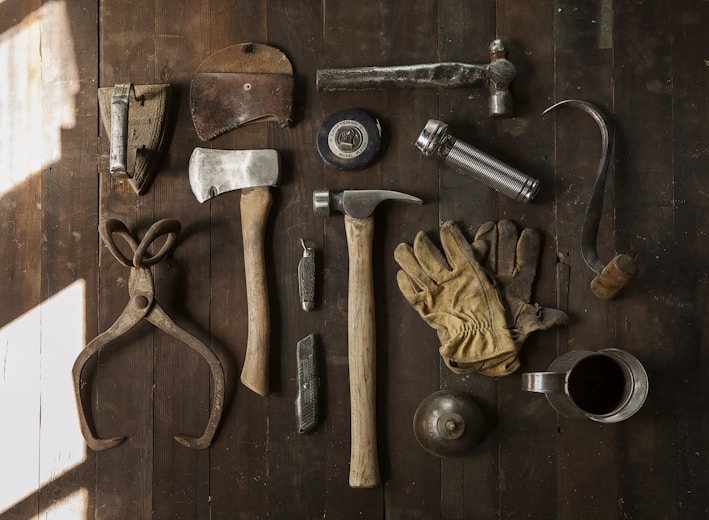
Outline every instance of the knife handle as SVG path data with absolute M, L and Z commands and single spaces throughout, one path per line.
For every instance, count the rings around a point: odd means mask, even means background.
M 303 255 L 298 266 L 298 279 L 300 300 L 303 310 L 308 311 L 312 311 L 315 306 L 315 255 L 312 248 L 307 247 L 303 239 L 300 239 L 303 250 Z
M 297 360 L 297 374 L 298 390 L 295 403 L 297 427 L 299 433 L 304 433 L 313 429 L 316 425 L 318 421 L 318 382 L 314 335 L 312 334 L 298 342 L 296 354 Z

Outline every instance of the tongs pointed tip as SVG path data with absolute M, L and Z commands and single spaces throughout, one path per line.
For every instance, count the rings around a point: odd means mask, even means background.
M 125 436 L 120 436 L 105 438 L 89 437 L 85 435 L 85 440 L 87 445 L 94 451 L 101 451 L 113 448 L 124 442 L 128 438 Z
M 184 435 L 175 435 L 173 438 L 181 445 L 191 449 L 205 449 L 209 448 L 212 442 L 213 435 L 203 436 L 199 437 L 195 437 Z

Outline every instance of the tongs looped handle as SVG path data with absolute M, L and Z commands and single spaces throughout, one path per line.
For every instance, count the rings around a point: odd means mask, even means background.
M 160 261 L 170 250 L 174 245 L 181 227 L 179 221 L 172 219 L 164 219 L 154 223 L 148 230 L 139 244 L 128 230 L 124 223 L 116 219 L 108 219 L 99 223 L 99 233 L 106 246 L 116 259 L 123 265 L 127 267 L 149 267 Z M 121 236 L 130 247 L 133 253 L 132 259 L 128 258 L 118 247 L 113 238 L 114 234 Z M 146 257 L 147 248 L 162 235 L 168 235 L 157 253 Z

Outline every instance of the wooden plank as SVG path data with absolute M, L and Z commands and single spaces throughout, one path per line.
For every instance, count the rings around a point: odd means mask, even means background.
M 596 168 L 601 156 L 600 130 L 591 117 L 577 109 L 563 108 L 545 118 L 550 124 L 555 122 L 556 148 L 555 157 L 558 243 L 559 272 L 565 269 L 570 278 L 567 287 L 559 287 L 568 306 L 566 310 L 573 317 L 557 350 L 557 356 L 575 348 L 595 350 L 614 347 L 614 319 L 613 304 L 599 301 L 590 293 L 589 283 L 592 277 L 581 256 L 580 236 L 586 205 L 592 191 Z M 612 22 L 604 24 L 603 10 L 610 7 L 600 0 L 580 7 L 571 2 L 558 3 L 554 18 L 555 46 L 555 101 L 572 98 L 580 98 L 596 104 L 600 110 L 608 114 L 612 107 L 612 50 L 608 47 L 605 35 L 612 30 Z M 615 430 L 592 424 L 587 421 L 570 421 L 560 416 L 556 443 L 557 514 L 561 516 L 587 515 L 612 516 L 617 512 L 617 482 L 609 470 L 617 461 Z M 605 217 L 597 245 L 604 256 L 612 248 L 613 224 L 608 217 L 612 212 L 614 191 L 609 181 L 605 194 Z M 598 474 L 607 474 L 607 478 L 597 479 Z
M 540 115 L 554 89 L 552 52 L 554 32 L 551 18 L 537 19 L 538 13 L 553 13 L 555 2 L 542 2 L 535 5 L 510 2 L 497 2 L 497 33 L 509 41 L 509 58 L 514 60 L 518 72 L 512 87 L 516 95 L 515 118 L 500 121 L 497 142 L 490 148 L 498 158 L 540 181 L 540 193 L 528 204 L 520 204 L 506 197 L 498 197 L 499 218 L 511 219 L 519 229 L 532 228 L 542 233 L 543 242 L 534 282 L 531 303 L 537 302 L 546 307 L 553 307 L 556 302 L 556 256 L 554 246 L 554 172 L 549 160 L 553 151 L 553 134 L 539 130 Z M 520 355 L 521 367 L 519 372 L 498 381 L 499 403 L 500 455 L 500 515 L 521 514 L 531 517 L 549 516 L 549 500 L 555 496 L 555 469 L 553 463 L 556 430 L 552 412 L 536 397 L 519 392 L 519 373 L 532 370 L 544 370 L 553 356 L 556 331 L 532 333 L 521 348 Z
M 96 387 L 93 392 L 95 425 L 98 435 L 126 435 L 130 437 L 121 446 L 96 454 L 97 483 L 95 507 L 95 518 L 112 518 L 116 515 L 138 518 L 150 516 L 153 510 L 154 454 L 154 426 L 155 350 L 154 329 L 145 321 L 114 343 L 99 356 L 99 362 L 95 369 Z M 123 3 L 100 2 L 99 7 L 99 46 L 100 52 L 99 87 L 110 87 L 118 83 L 131 81 L 135 84 L 154 84 L 154 2 L 142 3 L 130 7 Z M 108 173 L 109 142 L 104 128 L 99 126 L 99 219 L 114 218 L 121 220 L 135 234 L 141 236 L 155 220 L 154 191 L 148 191 L 139 201 L 128 183 L 111 177 Z M 102 244 L 99 250 L 99 332 L 104 331 L 116 320 L 128 300 L 127 285 L 129 270 L 118 263 Z
M 676 8 L 670 2 L 656 2 L 651 5 L 614 6 L 614 90 L 616 119 L 618 123 L 615 187 L 615 226 L 623 233 L 616 236 L 616 249 L 635 252 L 641 267 L 638 277 L 616 304 L 616 344 L 636 356 L 647 367 L 651 395 L 640 413 L 617 428 L 618 468 L 623 468 L 618 485 L 618 502 L 623 514 L 634 516 L 676 517 L 680 497 L 675 484 L 679 475 L 675 451 L 657 446 L 676 446 L 677 392 L 680 384 L 675 373 L 666 369 L 678 361 L 673 345 L 677 338 L 672 332 L 674 320 L 670 305 L 676 296 L 670 258 L 665 256 L 675 243 L 673 215 L 675 204 L 672 191 L 657 188 L 672 185 L 678 173 L 672 165 L 672 127 L 666 124 L 673 119 L 671 71 L 665 67 L 671 60 L 672 39 L 669 14 Z M 630 53 L 644 58 L 639 61 L 630 57 Z M 667 73 L 658 77 L 657 70 Z M 648 135 L 647 128 L 656 129 Z
M 169 147 L 151 188 L 155 218 L 175 218 L 183 225 L 178 243 L 173 252 L 155 268 L 159 301 L 176 323 L 209 346 L 209 285 L 203 282 L 209 277 L 209 235 L 203 223 L 209 219 L 209 207 L 200 205 L 191 193 L 186 168 L 192 150 L 198 141 L 191 120 L 189 108 L 189 83 L 199 62 L 210 49 L 205 30 L 209 23 L 208 5 L 188 2 L 156 1 L 154 35 L 155 54 L 153 81 L 171 84 L 172 100 L 170 125 L 168 129 Z M 188 449 L 178 444 L 172 437 L 177 434 L 201 435 L 207 423 L 213 394 L 209 369 L 204 359 L 186 345 L 165 334 L 156 333 L 155 369 L 153 515 L 158 518 L 208 518 L 210 514 L 209 490 L 209 451 Z
M 703 492 L 709 479 L 709 474 L 705 456 L 709 431 L 709 417 L 704 401 L 700 396 L 706 395 L 706 384 L 702 375 L 707 373 L 706 337 L 707 327 L 705 307 L 707 299 L 706 266 L 708 261 L 706 241 L 703 236 L 708 225 L 707 198 L 702 186 L 706 168 L 707 119 L 709 108 L 705 95 L 707 82 L 707 62 L 703 63 L 681 49 L 701 48 L 707 40 L 705 30 L 709 11 L 696 3 L 688 3 L 686 12 L 674 12 L 671 18 L 673 50 L 672 55 L 672 95 L 673 99 L 672 160 L 674 167 L 674 242 L 672 263 L 675 267 L 675 278 L 672 283 L 674 350 L 677 356 L 677 376 L 679 383 L 676 395 L 678 489 L 682 490 L 678 498 L 678 516 L 699 517 L 707 514 Z
M 437 389 L 439 381 L 436 343 L 428 339 L 432 333 L 400 293 L 396 280 L 399 267 L 393 260 L 394 250 L 400 242 L 412 243 L 418 231 L 436 231 L 438 215 L 438 182 L 435 162 L 423 159 L 414 145 L 428 115 L 437 114 L 438 97 L 436 90 L 415 88 L 411 89 L 390 89 L 377 94 L 383 103 L 381 112 L 385 143 L 380 164 L 383 188 L 408 193 L 423 199 L 423 205 L 418 206 L 394 202 L 382 204 L 376 215 L 377 232 L 383 237 L 382 243 L 374 248 L 377 322 L 378 370 L 379 441 L 382 476 L 385 486 L 383 518 L 431 518 L 439 515 L 440 461 L 427 453 L 419 446 L 413 434 L 413 416 L 421 400 Z M 431 20 L 437 20 L 439 2 L 402 6 L 400 2 L 383 3 L 382 21 L 386 36 L 381 40 L 383 60 L 389 65 L 437 62 L 438 30 Z M 424 337 L 419 334 L 421 328 L 425 330 Z
M 446 458 L 441 460 L 441 516 L 448 518 L 492 518 L 498 515 L 498 442 L 497 429 L 493 426 L 497 420 L 497 384 L 491 378 L 477 374 L 456 375 L 440 361 L 441 388 L 464 391 L 481 406 L 489 426 L 480 444 L 466 457 Z M 457 1 L 439 3 L 439 61 L 460 61 L 464 63 L 484 63 L 489 61 L 489 44 L 495 37 L 495 5 Z M 481 184 L 472 182 L 439 162 L 439 224 L 451 219 L 459 224 L 468 238 L 472 240 L 479 225 L 491 219 L 496 213 L 497 196 L 494 191 Z M 460 139 L 475 146 L 484 147 L 481 141 L 497 134 L 494 122 L 489 118 L 487 106 L 487 93 L 485 89 L 463 89 L 459 90 L 442 90 L 439 94 L 439 119 L 450 125 L 451 132 Z
M 499 509 L 498 484 L 499 429 L 495 426 L 498 420 L 498 386 L 495 380 L 479 374 L 455 375 L 444 364 L 440 363 L 441 388 L 464 391 L 481 406 L 488 425 L 483 439 L 468 456 L 442 459 L 441 466 L 441 515 L 446 518 L 497 518 Z M 466 63 L 485 63 L 489 61 L 489 44 L 497 36 L 495 28 L 496 18 L 495 6 L 490 4 L 463 2 L 442 2 L 439 6 L 439 61 L 460 61 Z M 479 183 L 472 182 L 439 162 L 439 181 L 440 197 L 439 222 L 454 219 L 460 226 L 471 241 L 481 224 L 496 217 L 498 196 L 494 191 Z M 488 93 L 485 89 L 463 89 L 459 90 L 442 90 L 439 94 L 440 100 L 439 119 L 450 125 L 451 132 L 459 139 L 482 149 L 498 134 L 497 124 L 489 118 L 487 105 Z
M 225 417 L 217 439 L 210 451 L 210 481 L 211 513 L 213 517 L 252 518 L 265 518 L 270 508 L 268 491 L 269 473 L 267 454 L 269 425 L 268 410 L 268 397 L 259 396 L 240 383 L 239 378 L 245 355 L 247 331 L 247 309 L 240 214 L 240 193 L 232 192 L 217 197 L 209 201 L 209 221 L 202 224 L 209 225 L 210 245 L 210 331 L 213 346 L 223 352 L 228 360 L 227 369 L 231 401 L 225 410 Z M 245 42 L 268 43 L 267 23 L 268 12 L 266 3 L 227 1 L 210 2 L 209 13 L 209 25 L 206 31 L 209 43 L 209 54 L 232 45 Z M 268 147 L 268 124 L 256 124 L 235 130 L 203 146 L 219 149 L 256 149 Z M 270 214 L 267 235 L 267 244 L 274 216 Z M 269 297 L 275 282 L 272 277 L 269 281 Z M 272 356 L 274 342 L 272 337 L 271 350 Z
M 38 490 L 38 510 L 51 519 L 74 515 L 93 518 L 92 506 L 93 494 L 80 491 L 95 488 L 94 457 L 81 436 L 78 421 L 70 420 L 76 413 L 71 368 L 75 358 L 88 340 L 96 335 L 97 317 L 96 311 L 98 244 L 96 237 L 96 209 L 98 205 L 98 179 L 95 172 L 97 109 L 93 96 L 81 96 L 82 91 L 93 92 L 96 86 L 98 67 L 96 20 L 98 5 L 84 1 L 71 9 L 63 2 L 43 4 L 41 11 L 43 108 L 45 128 L 55 128 L 61 146 L 56 155 L 48 150 L 58 141 L 48 140 L 43 145 L 47 167 L 42 173 L 42 286 L 42 354 L 40 455 L 40 477 L 42 485 Z
M 41 102 L 41 82 L 37 77 L 41 69 L 40 49 L 39 2 L 4 2 L 2 6 L 2 25 L 0 34 L 2 70 L 8 77 L 8 91 L 0 103 L 0 132 L 3 136 L 0 161 L 3 171 L 3 192 L 0 201 L 0 237 L 5 245 L 1 250 L 2 272 L 0 279 L 3 301 L 0 307 L 0 351 L 4 367 L 0 383 L 0 403 L 5 411 L 2 450 L 2 458 L 17 466 L 18 472 L 3 472 L 2 486 L 5 491 L 0 509 L 4 516 L 30 518 L 39 513 L 39 499 L 33 488 L 39 485 L 39 472 L 42 464 L 40 451 L 41 402 L 40 381 L 41 337 L 39 312 L 29 312 L 41 302 L 41 265 L 40 259 L 42 228 L 41 214 L 36 208 L 41 205 L 41 158 L 36 156 L 31 161 L 26 158 L 22 145 L 30 145 L 37 136 L 31 132 L 33 115 L 30 102 Z M 13 96 L 18 96 L 18 102 L 12 103 Z
M 337 212 L 322 219 L 322 235 L 318 238 L 323 245 L 325 274 L 323 300 L 326 329 L 323 333 L 324 344 L 328 345 L 327 374 L 328 417 L 326 434 L 332 449 L 328 450 L 326 458 L 327 484 L 325 488 L 325 505 L 328 515 L 340 518 L 352 518 L 361 517 L 380 518 L 384 507 L 384 491 L 382 486 L 370 489 L 353 489 L 348 486 L 350 451 L 350 402 L 347 336 L 348 259 L 343 216 Z M 325 68 L 383 64 L 382 47 L 379 35 L 386 40 L 383 29 L 386 7 L 384 2 L 374 1 L 357 7 L 369 15 L 353 17 L 351 4 L 337 0 L 323 2 L 323 45 L 318 68 Z M 380 93 L 345 92 L 318 94 L 318 110 L 315 114 L 318 128 L 327 115 L 337 110 L 348 108 L 359 108 L 379 118 L 385 112 Z M 382 171 L 380 162 L 355 174 L 337 171 L 323 164 L 317 174 L 320 181 L 320 188 L 336 192 L 345 189 L 378 188 L 382 185 Z M 382 462 L 382 428 L 381 405 L 377 411 L 377 447 L 381 474 Z M 383 238 L 380 229 L 383 219 L 376 219 L 373 255 Z M 381 401 L 381 380 L 377 375 L 378 405 Z M 377 351 L 377 363 L 381 367 L 382 353 L 380 347 Z M 375 310 L 377 292 L 375 288 Z
M 325 424 L 327 420 L 326 363 L 332 345 L 323 340 L 322 263 L 321 218 L 314 215 L 312 207 L 312 190 L 321 187 L 316 178 L 322 163 L 313 146 L 312 140 L 317 131 L 317 117 L 312 117 L 315 77 L 322 32 L 322 6 L 315 2 L 294 5 L 288 2 L 270 2 L 268 13 L 268 42 L 284 52 L 292 59 L 295 77 L 294 122 L 292 127 L 284 129 L 274 124 L 269 125 L 269 146 L 279 151 L 283 160 L 281 184 L 274 194 L 268 270 L 274 282 L 271 286 L 272 310 L 272 350 L 271 377 L 273 392 L 268 403 L 269 427 L 267 445 L 269 515 L 276 517 L 317 518 L 326 516 L 325 494 L 313 491 L 327 488 L 325 461 L 327 446 Z M 298 434 L 295 418 L 295 402 L 297 391 L 296 343 L 311 333 L 316 335 L 317 361 L 320 377 L 320 423 L 313 432 Z M 302 310 L 298 294 L 297 267 L 303 253 L 300 238 L 315 251 L 318 271 L 316 310 L 308 313 Z M 308 39 L 304 38 L 303 27 L 308 27 Z

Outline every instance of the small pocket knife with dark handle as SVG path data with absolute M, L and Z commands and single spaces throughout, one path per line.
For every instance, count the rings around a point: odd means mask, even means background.
M 308 311 L 312 311 L 315 306 L 315 257 L 314 250 L 306 246 L 305 242 L 301 238 L 301 244 L 303 248 L 303 255 L 298 266 L 298 279 L 300 300 L 303 310 Z

